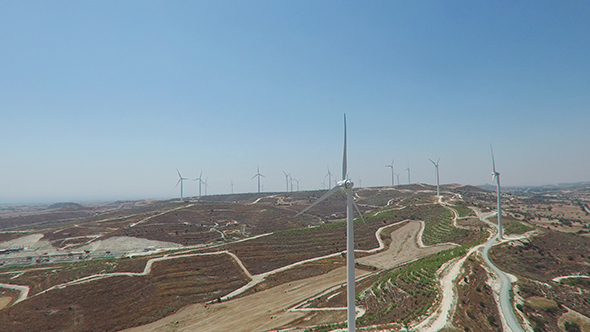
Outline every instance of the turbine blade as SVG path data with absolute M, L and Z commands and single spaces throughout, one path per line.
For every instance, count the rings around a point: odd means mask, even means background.
M 344 114 L 344 140 L 343 159 L 342 174 L 342 178 L 343 182 L 346 178 L 347 170 L 347 135 L 346 128 L 346 114 Z
M 335 186 L 330 190 L 313 203 L 303 210 L 296 214 L 296 216 L 298 216 L 306 212 L 312 208 L 332 195 L 337 191 L 338 191 L 343 187 L 339 186 Z
M 353 201 L 353 205 L 361 218 L 364 223 L 366 223 L 365 219 L 364 219 L 363 215 L 360 210 L 358 206 L 354 200 Z
M 438 166 L 439 163 L 441 158 L 439 157 L 436 164 Z
M 180 178 L 175 187 L 179 186 L 177 185 L 182 181 L 182 177 L 181 180 Z
M 180 179 L 181 177 L 182 179 L 182 177 L 178 169 L 176 169 Z
M 492 144 L 490 144 L 491 153 L 493 166 L 493 172 L 495 175 L 496 171 L 495 168 L 495 164 L 493 150 Z
M 264 175 L 260 174 L 259 173 L 260 176 L 266 178 Z
M 259 175 L 257 174 L 255 175 L 250 179 L 253 179 Z
M 436 166 L 436 164 L 433 160 L 429 158 L 429 159 L 433 164 L 434 165 Z

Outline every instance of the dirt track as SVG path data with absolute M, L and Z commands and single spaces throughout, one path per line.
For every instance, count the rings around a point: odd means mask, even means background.
M 264 291 L 226 302 L 218 303 L 206 306 L 202 304 L 196 304 L 185 307 L 177 313 L 150 324 L 126 330 L 124 331 L 198 331 L 202 332 L 215 331 L 242 331 L 246 332 L 257 331 L 262 331 L 279 327 L 305 315 L 307 313 L 287 311 L 298 303 L 323 291 L 335 285 L 346 282 L 346 273 L 345 268 L 338 268 L 324 275 L 280 285 Z M 356 269 L 356 278 L 368 273 Z
M 196 304 L 185 307 L 177 313 L 150 324 L 125 331 L 255 331 L 260 331 L 278 328 L 296 319 L 303 317 L 306 313 L 289 311 L 295 305 L 336 285 L 346 282 L 345 268 L 338 268 L 324 275 L 297 281 L 277 286 L 251 295 L 225 302 L 208 305 Z M 383 269 L 388 269 L 432 254 L 445 249 L 452 248 L 454 245 L 440 245 L 423 248 L 418 246 L 416 238 L 422 226 L 419 221 L 411 221 L 391 234 L 392 243 L 388 251 L 355 260 L 362 264 L 371 265 Z M 356 274 L 357 278 L 368 273 L 357 269 Z
M 374 266 L 380 269 L 389 269 L 399 265 L 405 263 L 430 255 L 443 250 L 455 247 L 449 244 L 426 247 L 422 248 L 418 246 L 416 237 L 422 226 L 419 221 L 409 221 L 406 225 L 391 233 L 391 237 L 392 241 L 389 249 L 381 253 L 357 259 L 356 262 L 366 265 Z

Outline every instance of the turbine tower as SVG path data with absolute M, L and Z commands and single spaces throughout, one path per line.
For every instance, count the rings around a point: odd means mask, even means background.
M 231 190 L 231 194 L 235 193 L 234 192 L 234 186 L 233 181 L 229 181 L 232 183 L 230 184 Z
M 254 179 L 256 177 L 258 177 L 258 193 L 260 193 L 261 192 L 260 177 L 266 177 L 259 172 L 259 168 L 257 164 L 257 173 L 251 178 Z
M 408 164 L 408 168 L 406 169 L 408 173 L 408 184 L 411 184 L 410 177 L 410 173 L 409 162 Z
M 343 153 L 342 176 L 342 180 L 337 183 L 337 185 L 312 204 L 302 211 L 297 214 L 298 215 L 302 214 L 340 190 L 344 190 L 347 198 L 347 252 L 346 256 L 347 276 L 347 315 L 348 331 L 353 332 L 356 330 L 355 325 L 355 288 L 354 265 L 354 235 L 353 212 L 353 205 L 360 214 L 358 207 L 353 199 L 353 182 L 349 179 L 347 179 L 347 160 L 346 137 L 346 115 L 344 115 L 344 146 Z
M 502 221 L 501 206 L 500 185 L 500 173 L 496 171 L 493 150 L 491 143 L 490 145 L 493 168 L 492 177 L 492 181 L 496 178 L 497 190 L 497 202 L 498 230 L 498 236 L 500 240 L 503 239 L 503 232 Z
M 399 175 L 400 174 L 396 173 L 395 174 L 397 181 L 398 185 L 400 185 Z
M 440 156 L 436 163 L 431 159 L 429 159 L 435 167 L 436 176 L 437 188 L 437 196 L 439 196 L 439 170 L 438 165 L 439 167 Z
M 184 180 L 186 180 L 189 178 L 183 178 L 180 173 L 178 169 L 176 169 L 179 177 L 179 179 L 176 185 L 176 188 L 180 182 L 181 187 L 180 194 L 180 200 L 182 203 L 183 199 L 183 184 Z
M 283 170 L 286 180 L 286 192 L 290 191 L 289 190 L 289 178 L 290 174 L 288 174 L 284 171 Z
M 208 176 L 205 181 L 203 183 L 205 187 L 205 196 L 207 196 L 207 190 L 208 186 L 207 182 L 208 180 Z
M 385 165 L 385 167 L 389 167 L 391 168 L 392 186 L 394 186 L 394 159 L 392 159 L 392 163 L 388 165 Z M 399 184 L 399 181 L 398 182 Z
M 199 197 L 201 197 L 201 184 L 203 183 L 202 178 L 202 172 L 201 170 L 200 176 L 197 178 L 193 179 L 193 181 L 199 181 Z
M 294 179 L 295 182 L 296 180 L 297 186 L 297 192 L 299 192 L 300 188 L 299 186 L 301 179 L 297 180 L 299 179 Z
M 328 189 L 332 188 L 332 184 L 331 179 L 332 175 L 329 169 L 329 165 L 327 168 L 327 173 L 324 178 L 324 181 L 327 176 L 328 178 L 328 186 L 327 190 Z

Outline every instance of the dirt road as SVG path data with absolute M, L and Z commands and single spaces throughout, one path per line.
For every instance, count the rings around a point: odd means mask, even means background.
M 456 245 L 446 244 L 427 247 L 419 247 L 417 239 L 417 235 L 423 226 L 419 221 L 410 221 L 405 225 L 390 234 L 392 241 L 389 249 L 381 253 L 361 258 L 356 259 L 356 262 L 366 265 L 374 266 L 380 269 L 389 269 L 402 264 L 431 255 L 437 252 L 451 248 L 456 247 Z
M 225 302 L 207 305 L 199 304 L 189 305 L 178 312 L 153 323 L 135 328 L 124 330 L 129 332 L 150 331 L 198 331 L 203 332 L 226 331 L 243 332 L 262 331 L 280 327 L 298 318 L 302 317 L 307 313 L 288 311 L 302 301 L 338 284 L 346 283 L 346 268 L 338 268 L 324 275 L 284 284 L 240 298 Z M 355 272 L 357 278 L 368 272 L 357 270 Z

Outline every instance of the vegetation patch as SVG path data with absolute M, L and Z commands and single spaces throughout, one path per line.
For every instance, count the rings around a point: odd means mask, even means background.
M 523 234 L 534 229 L 535 228 L 531 226 L 522 222 L 515 220 L 510 220 L 504 221 L 504 218 L 503 221 L 504 234 Z
M 403 266 L 383 276 L 360 296 L 362 302 L 367 309 L 366 314 L 358 320 L 363 325 L 383 324 L 393 322 L 406 323 L 426 314 L 432 305 L 438 293 L 438 282 L 436 278 L 436 273 L 443 264 L 455 258 L 465 255 L 470 247 L 482 241 L 478 241 L 457 248 L 446 250 Z
M 475 216 L 474 211 L 469 208 L 465 206 L 461 205 L 456 205 L 452 207 L 457 211 L 458 215 L 459 218 L 470 216 Z

